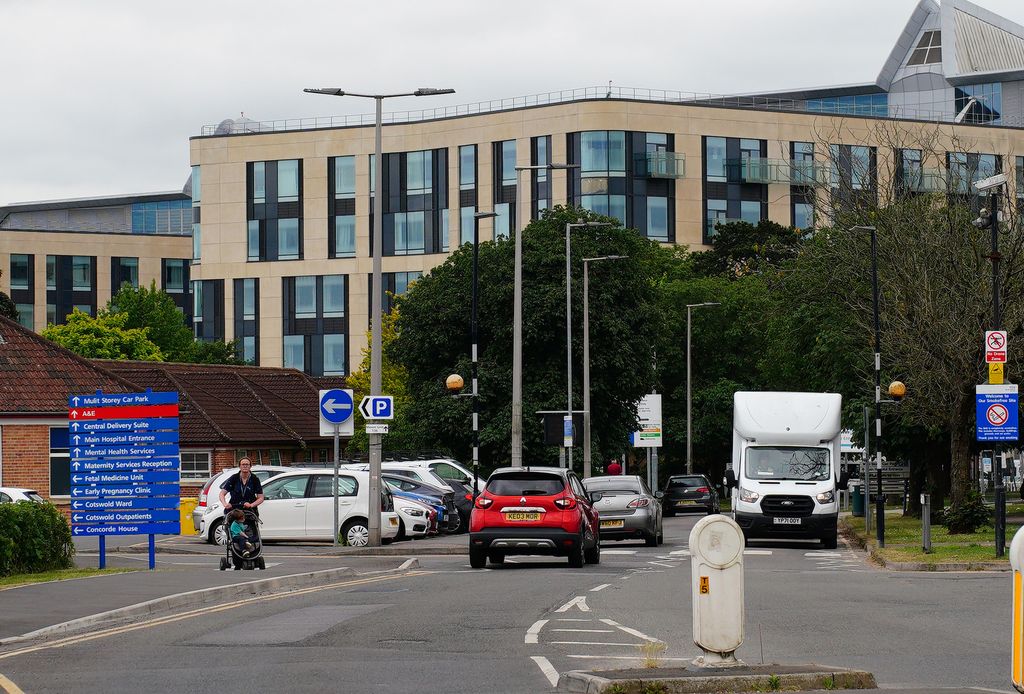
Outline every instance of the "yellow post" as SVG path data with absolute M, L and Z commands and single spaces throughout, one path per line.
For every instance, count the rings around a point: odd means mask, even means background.
M 1020 528 L 1015 535 L 1010 546 L 1009 557 L 1012 570 L 1013 590 L 1011 655 L 1012 683 L 1019 692 L 1024 692 L 1024 593 L 1024 580 L 1021 575 L 1024 570 L 1024 528 Z

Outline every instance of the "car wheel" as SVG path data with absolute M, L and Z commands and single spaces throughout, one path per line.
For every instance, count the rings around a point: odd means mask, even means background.
M 583 543 L 584 539 L 582 535 L 578 537 L 578 541 L 568 555 L 569 566 L 573 568 L 583 568 L 585 561 Z
M 658 531 L 657 538 L 657 543 L 659 546 L 663 544 L 664 540 L 664 536 L 663 529 Z
M 221 546 L 226 546 L 228 541 L 228 533 L 223 520 L 216 520 L 214 522 L 208 538 L 208 542 Z
M 666 510 L 662 513 L 664 517 L 673 517 L 675 516 L 675 512 L 670 510 Z
M 469 553 L 471 567 L 475 569 L 482 569 L 486 566 L 487 554 L 483 548 L 472 547 L 471 545 Z
M 648 547 L 657 547 L 658 543 L 657 533 L 651 533 L 649 534 L 645 534 L 644 538 L 645 540 L 645 545 Z
M 504 563 L 505 557 L 504 553 L 499 553 L 495 552 L 488 555 L 489 561 L 493 564 L 500 565 Z
M 838 541 L 837 534 L 833 533 L 822 538 L 821 543 L 823 549 L 836 549 L 838 545 Z
M 363 547 L 367 546 L 369 537 L 369 531 L 366 522 L 359 519 L 354 519 L 345 523 L 341 530 L 341 538 L 345 545 L 353 547 Z
M 593 547 L 584 551 L 584 558 L 587 563 L 596 565 L 600 563 L 601 550 L 600 541 L 600 537 L 595 538 L 595 542 Z
M 399 529 L 395 539 L 400 541 L 407 539 L 404 522 L 400 517 L 399 522 Z

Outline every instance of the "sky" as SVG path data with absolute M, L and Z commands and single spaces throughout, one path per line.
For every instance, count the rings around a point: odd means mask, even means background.
M 603 0 L 358 0 L 176 0 L 0 0 L 0 26 L 5 27 L 0 73 L 0 203 L 181 190 L 189 174 L 189 138 L 224 119 L 239 116 L 267 120 L 368 113 L 372 101 L 304 94 L 303 87 L 338 87 L 355 92 L 406 92 L 422 86 L 455 88 L 455 95 L 393 100 L 384 109 L 405 110 L 462 104 L 576 88 L 608 85 L 725 94 L 874 81 L 918 0 L 648 0 L 626 3 Z M 1018 0 L 977 0 L 977 5 L 1024 24 L 1024 5 Z

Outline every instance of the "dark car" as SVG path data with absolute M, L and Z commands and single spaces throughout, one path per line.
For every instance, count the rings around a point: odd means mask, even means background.
M 460 532 L 468 531 L 469 525 L 469 521 L 473 508 L 473 498 L 471 482 L 469 485 L 453 480 L 445 480 L 454 489 L 455 493 L 454 501 L 461 520 L 461 528 Z M 482 486 L 483 480 L 480 481 Z
M 667 483 L 662 501 L 663 516 L 673 516 L 678 512 L 685 512 L 698 511 L 709 514 L 720 513 L 720 502 L 718 492 L 705 475 L 678 475 L 670 477 Z

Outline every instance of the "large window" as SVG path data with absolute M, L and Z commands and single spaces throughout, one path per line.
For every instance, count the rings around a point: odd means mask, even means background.
M 580 171 L 582 177 L 603 177 L 624 176 L 626 169 L 625 142 L 625 131 L 589 131 L 581 133 L 581 164 Z
M 247 257 L 248 261 L 283 260 L 302 258 L 302 161 L 295 159 L 286 160 L 249 162 L 247 170 Z
M 620 223 L 625 224 L 626 210 L 626 196 L 622 195 L 601 194 L 599 195 L 581 195 L 581 206 L 597 214 L 618 219 Z
M 858 191 L 865 190 L 874 190 L 874 148 L 863 146 L 837 145 L 830 145 L 831 167 L 832 167 L 831 186 L 834 189 Z
M 247 261 L 259 261 L 261 258 L 261 223 L 257 220 L 249 220 L 247 232 Z
M 252 166 L 252 199 L 254 204 L 264 204 L 266 201 L 266 162 L 254 162 Z
M 340 215 L 335 217 L 335 238 L 334 257 L 354 257 L 356 254 L 356 219 L 354 215 Z
M 283 355 L 283 364 L 285 368 L 293 368 L 301 371 L 305 371 L 305 337 L 302 335 L 285 335 L 283 339 L 284 352 Z
M 501 160 L 500 179 L 501 186 L 512 186 L 516 185 L 516 144 L 515 140 L 508 140 L 500 143 Z
M 183 293 L 185 289 L 185 260 L 179 259 L 165 259 L 164 264 L 164 290 L 168 293 Z
M 193 217 L 192 211 L 193 203 L 191 199 L 133 203 L 131 208 L 132 228 L 132 234 L 167 234 L 186 235 L 192 233 Z
M 255 320 L 256 316 L 256 286 L 257 280 L 253 278 L 246 278 L 242 280 L 242 316 L 243 320 Z
M 937 30 L 925 31 L 910 57 L 907 64 L 909 66 L 941 63 L 941 33 L 938 29 Z
M 29 330 L 34 330 L 34 305 L 30 303 L 17 303 L 15 307 L 18 313 L 18 323 Z
M 984 83 L 986 84 L 964 85 L 954 88 L 954 111 L 958 115 L 966 109 L 962 122 L 966 123 L 981 124 L 987 123 L 996 124 L 1001 123 L 1002 104 L 1001 83 Z
M 814 208 L 812 203 L 806 202 L 793 202 L 793 226 L 799 229 L 809 229 L 813 228 L 814 222 Z
M 395 213 L 394 250 L 394 255 L 415 255 L 425 253 L 425 214 L 422 210 L 417 212 Z
M 727 210 L 728 204 L 726 200 L 714 199 L 708 199 L 707 204 L 706 237 L 709 241 L 716 233 L 716 226 L 721 223 L 725 223 L 727 216 Z
M 183 452 L 180 453 L 180 475 L 181 479 L 195 480 L 204 480 L 209 477 L 211 473 L 210 464 L 210 452 Z
M 473 243 L 474 239 L 474 228 L 476 207 L 462 207 L 460 210 L 460 244 Z
M 55 290 L 57 286 L 56 277 L 56 256 L 52 255 L 46 255 L 46 290 Z
M 497 216 L 493 218 L 493 235 L 494 239 L 508 238 L 510 236 L 511 224 L 511 203 L 499 203 L 494 205 L 494 211 Z
M 71 491 L 69 444 L 69 431 L 67 427 L 50 427 L 49 432 L 49 439 L 50 497 L 68 497 Z
M 762 220 L 762 204 L 758 201 L 745 201 L 740 201 L 740 219 L 745 222 L 749 223 L 756 226 Z
M 476 187 L 476 145 L 459 146 L 459 178 L 460 190 L 467 190 Z
M 323 336 L 324 354 L 324 375 L 345 375 L 345 335 L 329 334 Z
M 355 156 L 342 156 L 334 158 L 334 193 L 335 199 L 351 199 L 355 197 Z
M 647 196 L 647 236 L 649 239 L 667 243 L 668 239 L 669 226 L 668 219 L 668 199 L 664 197 Z
M 277 220 L 278 226 L 278 260 L 298 259 L 300 255 L 299 240 L 299 220 L 293 218 Z
M 328 275 L 323 277 L 323 315 L 325 318 L 332 317 L 343 317 L 345 314 L 345 275 Z
M 432 187 L 432 152 L 428 150 L 406 153 L 406 194 L 411 195 L 419 195 L 430 194 Z
M 300 183 L 299 182 L 299 164 L 297 160 L 284 160 L 277 162 L 277 169 L 278 183 L 277 198 L 278 202 L 296 202 L 299 198 Z
M 947 155 L 947 164 L 949 175 L 949 192 L 961 195 L 969 195 L 975 192 L 972 186 L 973 182 L 994 176 L 999 167 L 999 157 L 991 154 L 971 154 L 959 152 L 952 152 Z
M 818 99 L 807 99 L 806 104 L 807 111 L 846 115 L 857 115 L 883 118 L 888 116 L 888 93 L 863 95 L 826 97 Z
M 72 288 L 77 291 L 82 290 L 87 291 L 92 289 L 92 257 L 84 256 L 73 256 L 72 261 Z
M 30 289 L 30 278 L 31 274 L 30 269 L 33 256 L 25 254 L 11 254 L 10 259 L 10 289 Z
M 312 276 L 295 277 L 295 318 L 315 318 L 317 306 L 316 297 L 316 277 Z
M 727 148 L 726 138 L 718 137 L 706 137 L 705 142 L 706 151 L 705 160 L 705 175 L 707 181 L 720 182 L 727 182 L 727 177 L 726 170 Z

